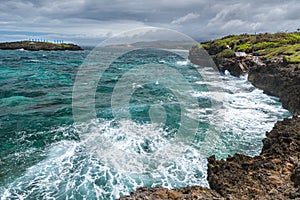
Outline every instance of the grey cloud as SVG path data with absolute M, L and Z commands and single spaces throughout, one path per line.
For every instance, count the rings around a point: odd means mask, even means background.
M 235 34 L 247 32 L 271 32 L 288 30 L 293 31 L 299 28 L 300 14 L 299 15 L 300 4 L 299 0 L 254 0 L 250 1 L 240 0 L 228 0 L 224 1 L 216 0 L 207 1 L 203 0 L 154 0 L 150 1 L 130 0 L 126 1 L 122 0 L 75 0 L 71 1 L 63 0 L 13 0 L 0 3 L 0 20 L 1 30 L 5 31 L 29 31 L 61 33 L 78 35 L 81 37 L 89 37 L 91 40 L 96 37 L 104 37 L 131 28 L 145 26 L 156 26 L 174 29 L 184 33 L 196 39 L 210 39 L 223 36 L 229 34 Z
M 196 18 L 200 17 L 200 15 L 195 13 L 188 13 L 188 14 L 184 16 L 172 21 L 171 23 L 174 24 L 180 24 L 193 19 L 198 19 Z

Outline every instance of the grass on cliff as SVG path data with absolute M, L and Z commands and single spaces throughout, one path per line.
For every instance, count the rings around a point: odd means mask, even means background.
M 289 62 L 294 63 L 300 63 L 300 32 L 288 33 L 283 33 L 279 33 L 271 34 L 268 33 L 252 35 L 248 34 L 236 35 L 231 35 L 215 40 L 203 43 L 200 45 L 205 48 L 211 54 L 215 55 L 219 57 L 233 57 L 235 51 L 243 51 L 247 53 L 251 53 L 258 52 L 260 56 L 263 56 L 270 59 L 277 57 L 281 58 L 285 57 Z M 230 49 L 227 48 L 230 47 Z

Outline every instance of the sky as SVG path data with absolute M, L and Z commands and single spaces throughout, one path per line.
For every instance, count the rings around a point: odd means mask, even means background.
M 166 28 L 178 31 L 189 36 L 198 41 L 202 41 L 214 39 L 231 34 L 289 31 L 296 31 L 300 26 L 300 0 L 225 0 L 0 0 L 0 42 L 9 41 L 22 40 L 31 38 L 51 40 L 62 40 L 82 45 L 90 45 L 94 46 L 98 44 L 102 41 L 121 32 L 133 29 L 145 27 L 157 27 Z

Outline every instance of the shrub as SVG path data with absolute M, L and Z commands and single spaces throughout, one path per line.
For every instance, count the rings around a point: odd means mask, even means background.
M 235 52 L 234 51 L 229 49 L 226 49 L 224 50 L 217 55 L 218 57 L 222 57 L 229 58 L 234 56 Z

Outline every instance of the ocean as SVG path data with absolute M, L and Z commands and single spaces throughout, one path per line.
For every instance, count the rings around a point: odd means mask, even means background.
M 213 155 L 220 159 L 238 153 L 254 156 L 259 154 L 266 131 L 270 131 L 276 121 L 290 116 L 289 112 L 283 109 L 278 99 L 267 95 L 249 83 L 246 76 L 238 78 L 226 74 L 222 75 L 212 69 L 194 65 L 182 56 L 164 49 L 140 49 L 134 50 L 114 59 L 107 68 L 85 75 L 87 67 L 101 65 L 101 60 L 113 58 L 118 49 L 113 47 L 106 52 L 105 56 L 93 62 L 93 57 L 86 59 L 92 50 L 76 51 L 48 51 L 0 50 L 0 199 L 115 199 L 123 195 L 127 195 L 138 187 L 147 186 L 151 187 L 160 186 L 170 188 L 194 185 L 208 186 L 207 179 L 207 157 Z M 187 56 L 188 51 L 180 51 L 180 54 Z

